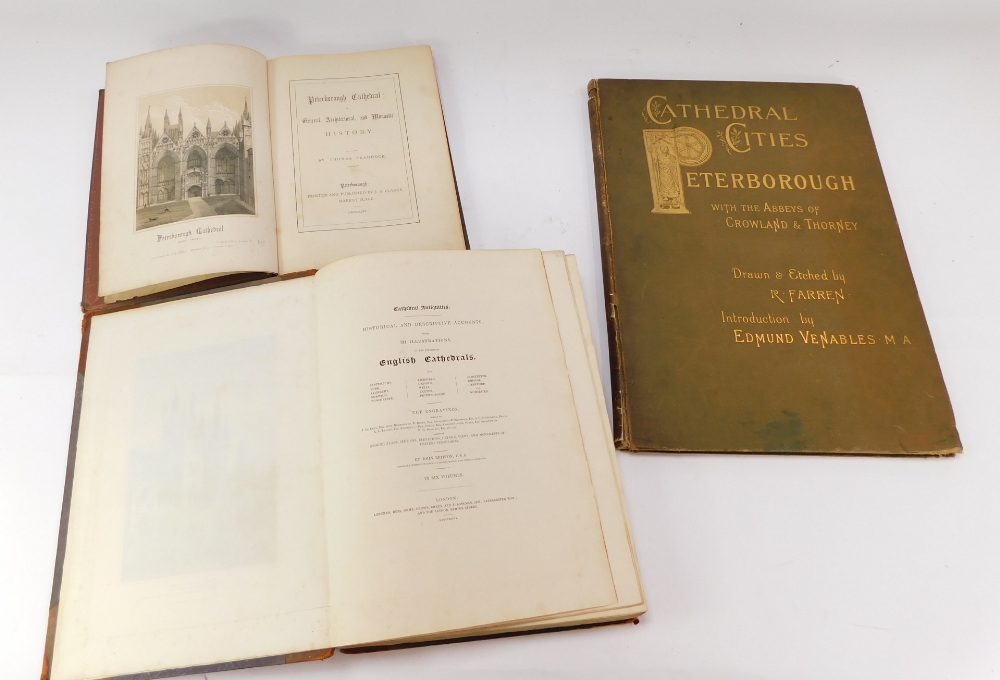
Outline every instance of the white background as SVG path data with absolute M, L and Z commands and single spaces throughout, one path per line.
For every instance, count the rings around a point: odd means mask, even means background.
M 345 52 L 424 43 L 432 45 L 469 237 L 474 248 L 555 247 L 578 254 L 602 364 L 607 366 L 586 87 L 592 77 L 810 81 L 855 84 L 861 89 L 965 448 L 958 458 L 938 460 L 706 455 L 619 457 L 650 609 L 639 624 L 334 658 L 325 662 L 232 672 L 219 680 L 343 678 L 667 678 L 684 680 L 988 678 L 1000 676 L 1000 477 L 998 400 L 1000 335 L 1000 227 L 993 207 L 1000 178 L 1000 4 L 993 2 L 829 2 L 524 2 L 460 3 L 249 1 L 67 3 L 4 1 L 0 16 L 0 678 L 35 678 L 39 673 L 57 534 L 79 341 L 81 278 L 96 99 L 106 62 L 161 48 L 201 42 L 232 42 L 268 55 Z

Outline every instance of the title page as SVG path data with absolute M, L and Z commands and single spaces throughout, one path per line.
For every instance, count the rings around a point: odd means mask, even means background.
M 283 57 L 267 62 L 274 160 L 279 269 L 281 273 L 317 268 L 344 257 L 372 252 L 419 249 L 465 249 L 464 234 L 432 55 L 429 47 L 421 46 L 351 54 Z

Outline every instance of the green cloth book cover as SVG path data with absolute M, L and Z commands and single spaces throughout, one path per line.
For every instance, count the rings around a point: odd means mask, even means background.
M 590 107 L 609 332 L 616 445 L 624 450 L 946 455 L 962 451 L 953 413 L 909 265 L 860 94 L 853 86 L 814 84 L 627 80 L 595 80 L 590 83 Z

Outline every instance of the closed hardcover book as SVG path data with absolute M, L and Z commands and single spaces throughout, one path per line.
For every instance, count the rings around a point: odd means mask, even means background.
M 860 93 L 851 86 L 816 84 L 628 80 L 592 80 L 589 95 L 609 332 L 616 445 L 630 451 L 670 451 L 946 455 L 962 451 L 952 409 L 910 268 Z

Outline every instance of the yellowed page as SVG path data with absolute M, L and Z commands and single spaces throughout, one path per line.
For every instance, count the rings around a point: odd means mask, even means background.
M 91 328 L 53 664 L 53 680 L 82 680 L 297 652 L 329 646 L 327 573 L 320 457 L 312 278 L 242 289 L 95 317 Z
M 336 646 L 403 638 L 601 607 L 617 601 L 572 389 L 540 251 L 396 252 L 352 258 L 325 268 L 315 276 L 331 596 L 331 635 Z
M 614 580 L 616 603 L 570 614 L 540 617 L 469 629 L 451 631 L 389 642 L 414 642 L 424 640 L 519 631 L 620 620 L 635 617 L 646 611 L 642 586 L 632 544 L 628 518 L 618 479 L 617 461 L 601 385 L 598 366 L 589 328 L 575 257 L 565 256 L 560 252 L 547 252 L 543 254 L 547 275 L 585 444 L 594 491 L 600 514 L 602 529 Z
M 99 294 L 109 300 L 131 297 L 133 290 L 194 277 L 237 271 L 277 271 L 277 260 L 267 96 L 266 60 L 259 53 L 242 47 L 222 45 L 199 45 L 160 51 L 111 63 L 107 65 L 102 160 Z
M 601 374 L 586 308 L 584 294 L 576 257 L 568 254 L 566 260 L 582 337 L 585 345 L 593 395 L 598 409 L 593 421 L 600 423 L 604 432 L 604 447 L 608 454 L 608 460 L 613 479 L 613 486 L 616 494 L 612 494 L 610 480 L 603 480 L 598 486 L 600 503 L 603 508 L 615 497 L 620 507 L 620 516 L 624 535 L 631 557 L 637 589 L 639 613 L 644 612 L 646 608 L 638 560 L 632 535 L 625 494 L 622 485 L 618 461 L 601 378 Z M 632 607 L 636 602 L 628 592 L 620 591 L 623 596 L 620 601 Z
M 318 268 L 343 257 L 372 252 L 420 249 L 464 249 L 465 245 L 455 183 L 430 47 L 422 46 L 353 54 L 282 57 L 268 62 L 280 273 Z
M 638 615 L 646 610 L 638 566 L 633 547 L 625 500 L 620 485 L 616 456 L 587 315 L 575 259 L 572 255 L 565 256 L 560 252 L 545 252 L 544 257 L 549 285 L 557 315 L 562 341 L 587 451 L 591 477 L 601 516 L 603 534 L 614 579 L 617 599 L 615 605 L 547 621 L 547 625 L 562 625 L 603 619 L 606 612 L 615 611 L 618 618 Z

